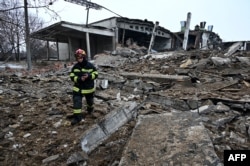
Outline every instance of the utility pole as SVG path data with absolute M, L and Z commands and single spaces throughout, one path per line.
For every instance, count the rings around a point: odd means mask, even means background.
M 95 3 L 89 2 L 91 1 L 83 0 L 65 0 L 65 1 L 79 5 L 84 6 L 86 6 L 87 10 L 86 26 L 87 27 L 88 27 L 88 23 L 89 13 L 90 8 L 96 9 L 97 10 L 102 9 L 102 6 L 99 5 Z M 86 41 L 87 45 L 86 43 L 88 59 L 91 59 L 90 45 L 89 36 L 89 32 L 86 32 Z
M 25 29 L 26 39 L 25 37 L 26 45 L 26 55 L 28 68 L 26 69 L 30 71 L 32 68 L 31 58 L 30 49 L 30 35 L 29 24 L 28 13 L 27 0 L 24 0 L 24 6 L 25 22 Z
M 88 29 L 88 22 L 89 14 L 89 10 L 92 9 L 99 10 L 103 8 L 104 9 L 108 10 L 108 11 L 113 13 L 119 16 L 119 17 L 123 17 L 122 16 L 110 10 L 105 7 L 95 3 L 91 2 L 90 1 L 92 0 L 87 1 L 89 0 L 64 0 L 64 1 L 72 3 L 83 6 L 86 6 L 87 10 L 86 26 Z M 90 46 L 89 35 L 89 31 L 87 31 L 86 34 L 86 43 L 88 58 L 91 59 Z
M 87 28 L 88 27 L 88 23 L 89 15 L 90 7 L 87 3 L 86 5 L 87 13 L 86 24 Z
M 86 25 L 88 28 L 88 23 L 89 13 L 89 9 L 90 9 L 87 5 L 87 12 Z
M 190 11 L 187 15 L 187 19 L 186 24 L 184 35 L 183 45 L 183 49 L 186 50 L 187 48 L 188 41 L 189 31 L 191 19 L 191 14 Z
M 157 21 L 156 21 L 152 34 L 150 44 L 148 50 L 148 54 L 150 54 L 153 46 L 154 44 L 154 42 L 156 34 L 157 27 L 159 26 L 159 22 Z

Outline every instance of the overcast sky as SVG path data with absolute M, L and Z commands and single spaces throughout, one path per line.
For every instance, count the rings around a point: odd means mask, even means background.
M 89 23 L 115 16 L 118 16 L 115 13 L 127 18 L 153 21 L 154 22 L 159 21 L 159 25 L 173 32 L 180 31 L 181 26 L 180 21 L 185 21 L 187 17 L 187 13 L 191 11 L 191 23 L 190 28 L 194 30 L 194 26 L 205 20 L 206 22 L 206 29 L 208 25 L 213 25 L 213 31 L 219 35 L 224 41 L 229 41 L 250 40 L 250 0 L 151 0 L 92 0 L 90 1 L 103 6 L 114 12 L 113 13 L 105 9 L 97 10 L 91 9 L 89 13 Z M 63 0 L 59 0 L 50 7 L 50 8 L 56 11 L 61 16 L 61 20 L 75 23 L 84 24 L 86 23 L 87 13 L 86 7 L 80 6 Z M 44 19 L 49 20 L 48 15 Z

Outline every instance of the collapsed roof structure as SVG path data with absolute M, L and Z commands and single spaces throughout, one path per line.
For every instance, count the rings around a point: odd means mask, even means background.
M 86 25 L 74 24 L 67 22 L 63 21 L 37 31 L 31 34 L 31 37 L 36 38 L 42 40 L 51 41 L 55 41 L 58 43 L 67 43 L 69 46 L 69 55 L 66 60 L 70 60 L 73 56 L 72 51 L 79 47 L 85 49 L 91 57 L 106 50 L 111 51 L 115 50 L 118 44 L 126 45 L 124 44 L 130 40 L 137 42 L 137 44 L 142 46 L 149 47 L 151 39 L 151 35 L 154 28 L 154 23 L 146 20 L 129 19 L 127 18 L 113 17 Z M 173 34 L 168 30 L 162 27 L 158 26 L 156 31 L 153 49 L 157 51 L 161 51 L 163 49 L 170 49 L 172 46 L 171 41 Z M 60 59 L 59 56 L 58 54 L 58 59 Z
M 211 25 L 207 31 L 205 28 L 205 23 L 200 26 L 196 26 L 194 30 L 189 29 L 188 19 L 182 26 L 181 31 L 175 33 L 159 25 L 160 23 L 156 21 L 155 23 L 147 20 L 133 19 L 122 17 L 112 17 L 85 25 L 79 24 L 75 24 L 68 22 L 62 21 L 49 26 L 32 33 L 31 37 L 49 42 L 52 41 L 57 43 L 57 53 L 56 60 L 71 60 L 73 56 L 73 50 L 74 50 L 80 47 L 86 50 L 90 58 L 92 59 L 94 55 L 107 51 L 114 51 L 119 46 L 127 46 L 134 43 L 139 46 L 144 47 L 148 50 L 148 53 L 155 52 L 161 52 L 169 50 L 184 49 L 184 50 L 195 49 L 209 49 L 220 46 L 223 40 L 216 33 L 212 32 Z M 66 43 L 67 48 L 64 52 L 60 52 L 59 43 Z M 52 57 L 48 52 L 48 60 Z M 187 30 L 189 34 L 185 34 Z M 182 46 L 185 44 L 185 48 Z

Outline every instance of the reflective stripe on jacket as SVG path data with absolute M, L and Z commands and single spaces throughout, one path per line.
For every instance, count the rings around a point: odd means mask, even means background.
M 74 82 L 73 91 L 73 92 L 78 93 L 84 94 L 93 93 L 95 90 L 94 80 L 98 77 L 98 73 L 96 68 L 93 64 L 89 62 L 84 62 L 86 63 L 77 63 L 73 66 L 71 71 L 70 74 L 70 79 Z M 84 75 L 88 75 L 88 78 L 84 81 L 81 80 L 81 77 Z

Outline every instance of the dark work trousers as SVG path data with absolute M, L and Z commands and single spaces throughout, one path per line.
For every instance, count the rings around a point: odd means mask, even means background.
M 85 97 L 85 98 L 87 105 L 87 110 L 88 112 L 92 112 L 93 111 L 94 97 L 94 93 L 91 93 L 87 94 L 73 94 L 73 109 L 76 110 L 82 109 L 82 99 L 84 95 Z

